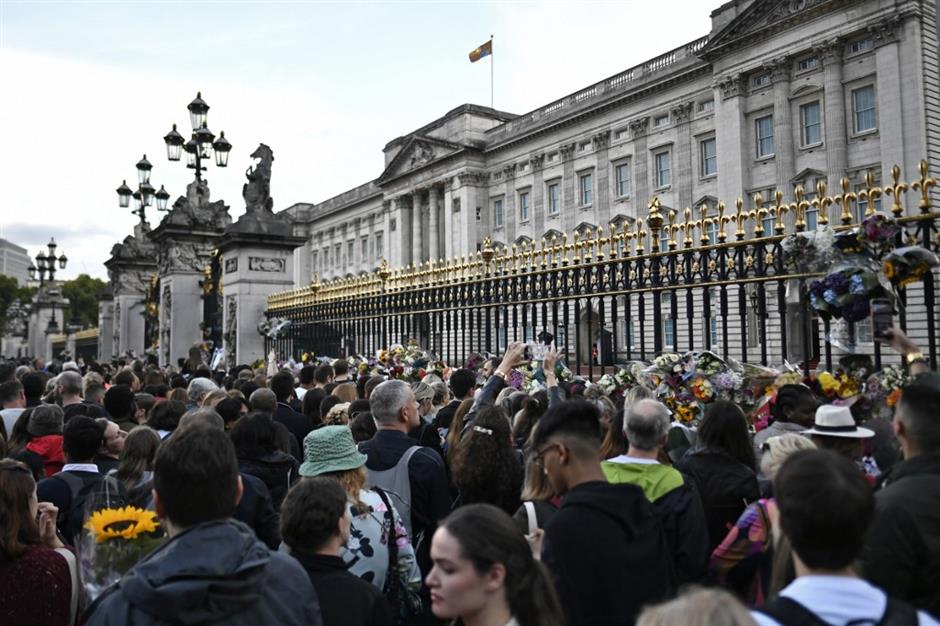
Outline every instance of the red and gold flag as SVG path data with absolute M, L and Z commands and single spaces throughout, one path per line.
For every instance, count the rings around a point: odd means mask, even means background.
M 469 58 L 472 63 L 492 54 L 492 40 L 489 40 L 469 53 Z

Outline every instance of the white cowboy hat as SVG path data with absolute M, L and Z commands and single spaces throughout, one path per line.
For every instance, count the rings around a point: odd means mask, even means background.
M 813 428 L 803 431 L 803 435 L 815 435 L 833 437 L 856 438 L 870 438 L 874 436 L 874 432 L 870 429 L 858 427 L 851 413 L 850 408 L 846 406 L 822 405 L 816 410 Z

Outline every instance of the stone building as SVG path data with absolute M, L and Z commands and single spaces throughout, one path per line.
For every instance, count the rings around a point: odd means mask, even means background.
M 284 210 L 294 220 L 294 233 L 308 240 L 294 255 L 296 286 L 374 271 L 384 257 L 392 268 L 475 253 L 488 235 L 496 245 L 518 245 L 624 223 L 646 215 L 649 199 L 657 195 L 665 212 L 728 203 L 758 194 L 770 204 L 777 189 L 789 203 L 800 185 L 810 201 L 822 182 L 832 192 L 846 176 L 853 191 L 886 182 L 895 163 L 910 178 L 921 158 L 940 164 L 940 102 L 936 5 L 924 0 L 732 0 L 711 11 L 712 29 L 705 36 L 520 116 L 467 103 L 385 146 L 385 169 L 377 178 L 318 204 L 299 203 Z M 673 325 L 664 332 L 678 345 L 681 329 Z M 624 320 L 617 333 L 633 334 L 632 320 Z M 819 216 L 811 210 L 805 220 L 814 229 Z M 867 198 L 856 206 L 860 215 L 867 207 Z M 715 317 L 705 332 L 716 333 Z
M 0 274 L 6 275 L 16 279 L 19 286 L 26 286 L 28 279 L 28 269 L 31 264 L 31 260 L 26 249 L 0 237 Z
M 879 185 L 894 164 L 911 173 L 921 158 L 940 163 L 940 98 L 938 92 L 935 4 L 914 0 L 733 0 L 712 11 L 712 33 L 521 116 L 465 104 L 385 146 L 385 169 L 376 179 L 318 204 L 299 203 L 285 209 L 308 244 L 296 253 L 298 286 L 314 274 L 324 280 L 374 270 L 383 257 L 393 267 L 476 252 L 486 234 L 499 244 L 521 243 L 644 215 L 650 196 L 659 196 L 665 211 L 761 193 L 768 202 L 777 188 L 791 201 L 795 185 L 803 185 L 811 195 L 821 180 L 836 190 L 841 176 L 848 176 L 854 189 L 861 189 L 870 170 Z

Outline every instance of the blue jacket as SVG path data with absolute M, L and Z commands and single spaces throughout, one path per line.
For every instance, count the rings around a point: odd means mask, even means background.
M 288 555 L 270 551 L 244 524 L 230 519 L 199 524 L 184 531 L 143 559 L 95 602 L 87 612 L 87 626 L 110 625 L 224 624 L 228 626 L 295 625 L 322 625 L 318 598 L 303 567 Z

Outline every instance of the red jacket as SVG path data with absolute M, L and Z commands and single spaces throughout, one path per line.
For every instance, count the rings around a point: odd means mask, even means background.
M 63 435 L 44 435 L 46 436 L 35 437 L 27 444 L 26 449 L 35 453 L 43 457 L 46 476 L 49 477 L 61 471 L 64 465 L 63 442 Z

